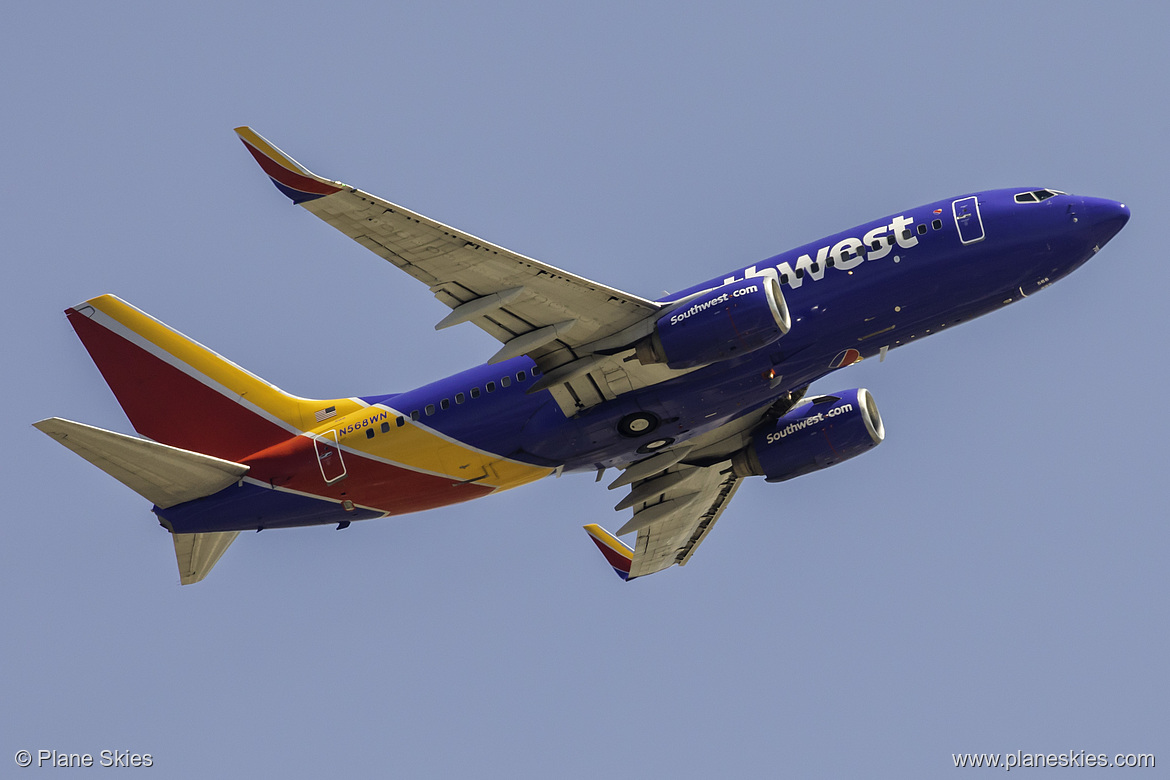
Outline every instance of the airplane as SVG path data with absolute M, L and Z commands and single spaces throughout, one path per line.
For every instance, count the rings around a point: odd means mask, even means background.
M 140 437 L 52 417 L 33 425 L 151 501 L 159 522 L 172 536 L 182 585 L 202 581 L 241 531 L 329 524 L 343 530 L 355 521 L 404 514 L 467 501 L 556 474 L 618 471 L 609 489 L 629 488 L 614 508 L 629 514 L 614 533 L 593 522 L 584 528 L 618 576 L 627 581 L 687 563 L 748 476 L 781 482 L 843 462 L 881 444 L 886 431 L 872 394 L 865 388 L 811 394 L 809 385 L 836 371 L 1030 297 L 1085 264 L 1128 222 L 1130 210 L 1120 202 L 1031 186 L 968 193 L 883 217 L 653 300 L 624 292 L 513 252 L 340 182 L 317 176 L 247 126 L 235 129 L 247 150 L 283 195 L 425 285 L 448 310 L 436 330 L 470 322 L 502 343 L 486 362 L 416 389 L 374 396 L 309 399 L 287 393 L 111 294 L 66 308 L 67 317 Z M 631 547 L 618 537 L 636 533 Z

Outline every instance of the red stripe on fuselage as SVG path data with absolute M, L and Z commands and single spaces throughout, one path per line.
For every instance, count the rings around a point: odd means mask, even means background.
M 460 482 L 450 477 L 424 473 L 365 457 L 351 450 L 340 451 L 347 474 L 342 480 L 326 485 L 311 437 L 299 436 L 241 461 L 251 467 L 248 476 L 273 485 L 338 501 L 349 500 L 360 506 L 372 507 L 391 514 L 404 514 L 470 500 L 491 493 L 493 488 L 474 483 Z

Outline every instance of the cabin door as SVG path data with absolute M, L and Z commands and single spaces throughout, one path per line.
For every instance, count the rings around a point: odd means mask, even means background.
M 979 210 L 977 198 L 973 196 L 953 201 L 952 208 L 954 217 L 961 241 L 964 245 L 982 241 L 985 237 L 984 231 Z

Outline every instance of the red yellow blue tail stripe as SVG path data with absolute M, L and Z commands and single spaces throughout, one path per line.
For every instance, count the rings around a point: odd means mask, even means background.
M 633 550 L 616 537 L 597 524 L 589 524 L 583 526 L 603 555 L 619 577 L 624 580 L 629 580 L 633 556 Z
M 314 411 L 333 404 L 344 415 L 362 408 L 359 402 L 346 399 L 315 401 L 292 396 L 112 295 L 101 295 L 67 310 L 68 318 L 138 432 L 152 439 L 174 446 L 235 461 L 311 427 Z
M 249 151 L 274 183 L 277 188 L 297 204 L 316 199 L 341 191 L 346 185 L 317 176 L 247 126 L 242 126 L 234 129 Z
M 100 295 L 67 310 L 68 318 L 137 431 L 157 442 L 251 466 L 249 478 L 278 489 L 397 514 L 441 506 L 530 482 L 547 475 L 552 469 L 518 461 L 467 445 L 417 422 L 389 406 L 368 404 L 356 398 L 309 399 L 291 395 L 113 295 Z M 348 471 L 348 478 L 335 484 L 324 481 L 318 467 L 317 441 L 320 436 L 331 436 Z M 185 532 L 234 529 L 192 527 Z

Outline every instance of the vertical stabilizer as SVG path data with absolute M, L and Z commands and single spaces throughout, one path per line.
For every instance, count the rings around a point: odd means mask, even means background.
M 138 433 L 160 443 L 236 461 L 314 427 L 323 419 L 343 415 L 359 407 L 357 402 L 347 399 L 322 401 L 300 398 L 289 394 L 112 295 L 103 295 L 66 310 L 66 315 Z

